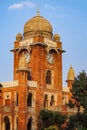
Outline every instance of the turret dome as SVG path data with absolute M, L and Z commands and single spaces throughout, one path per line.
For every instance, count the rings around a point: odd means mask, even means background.
M 37 11 L 37 15 L 26 22 L 24 26 L 24 34 L 23 34 L 25 39 L 29 38 L 30 37 L 35 36 L 37 32 L 41 33 L 39 34 L 45 36 L 52 38 L 52 27 L 49 21 L 42 17 L 42 15 L 41 17 Z
M 21 41 L 22 39 L 22 34 L 20 33 L 19 32 L 16 36 L 16 41 Z
M 72 66 L 71 65 L 68 72 L 67 81 L 74 80 L 75 76 L 75 74 L 74 70 Z
M 55 42 L 59 42 L 60 41 L 60 37 L 59 34 L 55 34 L 53 38 Z

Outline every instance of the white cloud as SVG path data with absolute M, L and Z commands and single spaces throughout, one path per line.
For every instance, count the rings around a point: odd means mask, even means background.
M 16 3 L 12 5 L 11 5 L 7 8 L 12 10 L 13 8 L 13 10 L 16 9 L 20 9 L 25 7 L 29 7 L 32 8 L 36 7 L 35 3 L 26 1 L 19 3 L 16 4 Z
M 9 6 L 8 9 L 20 9 L 24 7 L 23 4 L 19 3 L 18 4 L 14 4 Z

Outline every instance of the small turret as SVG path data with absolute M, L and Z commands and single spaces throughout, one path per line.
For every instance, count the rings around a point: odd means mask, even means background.
M 60 36 L 57 34 L 56 33 L 53 37 L 54 41 L 56 42 L 60 42 Z
M 75 74 L 74 70 L 72 66 L 71 65 L 68 72 L 67 81 L 69 81 L 74 80 L 75 76 Z
M 19 32 L 16 36 L 16 40 L 17 42 L 22 41 L 22 34 L 20 33 Z
M 74 70 L 72 66 L 70 66 L 67 77 L 67 81 L 65 82 L 67 82 L 67 86 L 71 89 L 72 87 L 72 83 L 73 83 L 75 78 L 75 74 Z

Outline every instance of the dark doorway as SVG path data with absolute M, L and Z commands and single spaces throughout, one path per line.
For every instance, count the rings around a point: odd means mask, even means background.
M 28 107 L 32 107 L 32 94 L 30 93 L 28 94 L 27 105 Z
M 5 116 L 4 118 L 5 126 L 5 130 L 10 130 L 10 124 L 8 116 Z
M 28 130 L 32 130 L 32 118 L 31 116 L 28 120 L 27 129 Z

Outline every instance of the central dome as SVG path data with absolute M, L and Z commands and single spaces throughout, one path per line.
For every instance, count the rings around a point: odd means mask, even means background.
M 46 37 L 52 38 L 52 27 L 49 21 L 44 18 L 41 16 L 37 14 L 37 15 L 26 22 L 24 26 L 24 34 L 23 34 L 25 39 L 36 35 L 38 33 L 43 36 L 48 36 Z

